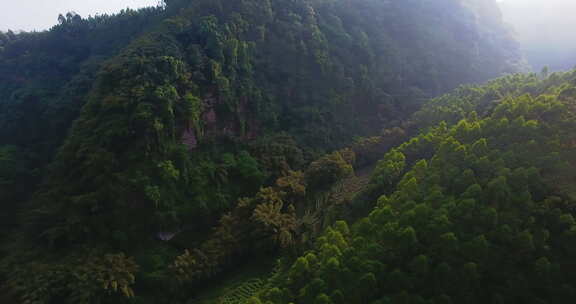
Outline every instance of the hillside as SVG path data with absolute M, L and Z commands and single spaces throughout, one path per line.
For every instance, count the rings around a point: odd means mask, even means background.
M 472 111 L 474 100 L 458 109 L 458 97 L 444 97 L 445 107 L 422 106 L 423 102 L 467 83 L 478 83 L 522 69 L 522 60 L 494 1 L 280 0 L 170 0 L 164 6 L 86 19 L 73 14 L 61 16 L 59 25 L 44 33 L 0 33 L 0 195 L 2 220 L 0 278 L 1 290 L 24 303 L 185 303 L 220 285 L 239 265 L 251 265 L 253 260 L 273 261 L 280 257 L 287 261 L 312 249 L 325 229 L 338 220 L 362 219 L 372 209 L 384 183 L 390 192 L 397 181 L 418 157 L 393 170 L 379 164 L 369 184 L 368 177 L 377 160 L 393 147 L 418 134 L 419 130 Z M 490 105 L 478 103 L 478 123 L 484 120 Z M 385 155 L 396 161 L 405 151 L 400 147 Z M 431 143 L 430 151 L 414 151 L 430 157 L 440 141 Z M 451 125 L 445 125 L 445 134 L 425 135 L 449 138 Z M 485 93 L 483 99 L 498 100 L 503 96 Z M 267 293 L 262 294 L 263 300 L 280 304 Z M 312 299 L 285 299 L 309 304 Z M 567 126 L 554 126 L 558 133 Z
M 576 71 L 539 80 L 535 75 L 505 77 L 481 87 L 465 87 L 428 103 L 413 118 L 421 131 L 415 136 L 387 152 L 378 163 L 364 197 L 372 197 L 374 208 L 369 215 L 352 225 L 339 221 L 317 238 L 313 249 L 305 251 L 293 262 L 281 264 L 280 269 L 259 289 L 253 290 L 249 303 L 569 303 L 576 293 L 572 256 L 575 250 L 576 154 Z

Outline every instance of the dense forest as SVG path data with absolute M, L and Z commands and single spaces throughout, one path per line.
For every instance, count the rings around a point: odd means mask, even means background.
M 45 32 L 0 33 L 0 303 L 274 303 L 563 303 L 576 296 L 576 281 L 571 271 L 576 229 L 574 206 L 576 195 L 576 73 L 514 74 L 526 70 L 525 61 L 494 0 L 194 0 L 167 0 L 161 6 L 87 18 L 71 13 L 59 16 L 57 25 Z

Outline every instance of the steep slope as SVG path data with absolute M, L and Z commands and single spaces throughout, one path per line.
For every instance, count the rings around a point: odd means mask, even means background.
M 136 36 L 144 32 L 162 19 L 166 12 L 159 8 L 149 8 L 136 11 L 126 10 L 115 16 L 105 15 L 87 19 L 83 19 L 72 13 L 60 17 L 60 23 L 47 32 L 35 33 L 0 33 L 0 163 L 0 191 L 1 213 L 8 215 L 0 221 L 3 231 L 8 231 L 14 224 L 14 209 L 29 197 L 44 173 L 43 169 L 53 158 L 56 150 L 63 142 L 72 121 L 76 119 L 95 80 L 97 72 L 106 60 L 114 56 Z
M 74 94 L 86 102 L 80 113 L 63 117 L 57 133 L 62 137 L 73 116 L 75 121 L 48 171 L 41 171 L 43 182 L 26 205 L 17 244 L 9 249 L 13 253 L 3 262 L 2 277 L 19 296 L 30 302 L 119 303 L 141 292 L 157 303 L 179 301 L 166 295 L 187 295 L 187 290 L 177 289 L 172 280 L 176 276 L 167 265 L 187 258 L 180 249 L 199 245 L 209 255 L 196 280 L 221 272 L 241 243 L 230 239 L 225 222 L 231 218 L 258 227 L 248 240 L 260 237 L 285 245 L 289 231 L 275 234 L 263 215 L 281 210 L 280 222 L 288 225 L 300 210 L 297 197 L 302 177 L 310 195 L 327 189 L 351 171 L 354 157 L 346 150 L 333 153 L 310 163 L 323 152 L 349 144 L 354 136 L 378 134 L 383 128 L 395 126 L 417 109 L 422 100 L 467 82 L 479 82 L 506 72 L 517 71 L 519 60 L 516 48 L 502 25 L 494 1 L 469 1 L 282 0 L 202 1 L 167 1 L 167 7 L 158 14 L 164 20 L 149 19 L 148 28 L 90 76 Z M 10 86 L 2 94 L 8 97 L 3 115 L 27 115 L 30 111 L 10 108 L 22 101 Z M 282 193 L 275 202 L 259 209 L 260 199 L 275 198 L 275 191 L 257 190 L 278 180 L 279 189 L 289 188 L 296 193 Z M 73 72 L 67 73 L 55 87 L 81 75 L 80 59 Z M 1 142 L 27 148 L 32 142 L 18 143 L 5 133 Z M 223 217 L 213 236 L 208 233 L 224 212 L 230 211 L 233 217 Z M 51 155 L 56 144 L 51 142 L 49 151 L 29 149 L 34 152 Z M 2 57 L 6 69 L 16 69 L 13 63 Z M 214 248 L 230 248 L 222 255 L 214 254 Z M 271 251 L 278 246 L 267 243 L 261 247 Z M 11 128 L 17 128 L 22 120 L 12 119 Z M 184 241 L 164 243 L 177 235 Z M 37 83 L 45 84 L 41 67 Z M 241 253 L 250 256 L 255 248 L 249 248 Z M 289 212 L 288 201 L 294 205 L 294 215 Z M 25 83 L 22 88 L 29 90 L 34 85 Z M 30 124 L 34 132 L 42 124 Z M 15 154 L 6 148 L 3 153 L 9 156 Z M 63 95 L 63 102 L 74 100 Z
M 508 77 L 494 81 L 483 87 L 465 87 L 428 103 L 414 118 L 414 123 L 422 128 L 421 133 L 387 153 L 374 171 L 369 192 L 378 198 L 372 213 L 349 228 L 345 221 L 338 222 L 318 238 L 314 247 L 271 278 L 259 294 L 245 303 L 568 303 L 576 293 L 573 258 L 576 226 L 574 208 L 576 201 L 575 173 L 576 145 L 576 71 L 539 80 L 533 75 Z

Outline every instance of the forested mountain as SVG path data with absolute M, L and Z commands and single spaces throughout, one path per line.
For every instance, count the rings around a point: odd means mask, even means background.
M 548 261 L 550 286 L 532 298 L 549 299 L 548 293 L 570 295 L 570 276 L 552 272 L 559 267 L 568 267 L 567 254 L 551 234 L 557 232 L 570 237 L 571 172 L 566 169 L 573 146 L 573 74 L 554 75 L 540 82 L 535 75 L 503 78 L 484 87 L 466 87 L 422 105 L 427 100 L 468 83 L 477 83 L 525 68 L 517 46 L 502 21 L 498 7 L 493 0 L 195 0 L 166 0 L 164 6 L 84 19 L 74 14 L 60 16 L 58 25 L 43 33 L 0 33 L 0 210 L 2 227 L 0 253 L 0 291 L 17 303 L 286 303 L 387 303 L 445 303 L 482 300 L 499 282 L 532 285 L 535 273 L 514 271 L 534 258 Z M 476 271 L 488 275 L 438 287 L 430 269 L 441 264 L 453 268 L 455 282 L 463 271 Z M 495 236 L 498 231 L 515 240 L 548 233 L 546 238 L 529 252 Z M 485 255 L 469 257 L 457 248 L 482 237 Z M 517 258 L 492 264 L 491 259 L 510 248 L 520 251 Z M 471 209 L 486 216 L 492 225 L 475 224 Z M 499 285 L 498 302 L 518 295 Z M 240 272 L 243 283 L 232 289 L 229 278 Z
M 371 199 L 373 208 L 369 215 L 349 226 L 345 221 L 337 222 L 316 239 L 314 247 L 292 262 L 282 265 L 249 303 L 569 303 L 576 294 L 572 257 L 576 248 L 574 211 L 576 193 L 576 71 L 565 74 L 555 74 L 541 81 L 534 75 L 505 77 L 481 87 L 463 87 L 448 95 L 432 100 L 413 116 L 413 123 L 420 126 L 420 133 L 387 152 L 373 171 L 369 184 L 357 200 Z

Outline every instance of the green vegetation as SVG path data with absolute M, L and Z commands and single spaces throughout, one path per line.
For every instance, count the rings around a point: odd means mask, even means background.
M 573 209 L 576 202 L 576 140 L 576 72 L 555 74 L 541 81 L 534 75 L 508 77 L 496 80 L 483 87 L 464 87 L 451 94 L 433 100 L 415 115 L 413 123 L 421 128 L 420 134 L 388 152 L 374 170 L 371 185 L 366 189 L 377 198 L 370 214 L 349 227 L 344 221 L 339 221 L 317 238 L 313 247 L 271 278 L 271 287 L 261 292 L 251 303 L 562 303 L 570 301 L 576 293 L 574 277 L 571 270 L 576 224 L 573 218 Z
M 576 73 L 504 76 L 483 86 L 469 85 L 521 70 L 522 61 L 493 1 L 281 0 L 171 0 L 161 7 L 85 19 L 73 14 L 59 17 L 60 24 L 45 33 L 0 33 L 0 281 L 0 291 L 23 303 L 547 303 L 566 301 L 573 293 L 570 257 L 574 225 L 572 206 L 576 197 L 574 186 Z

